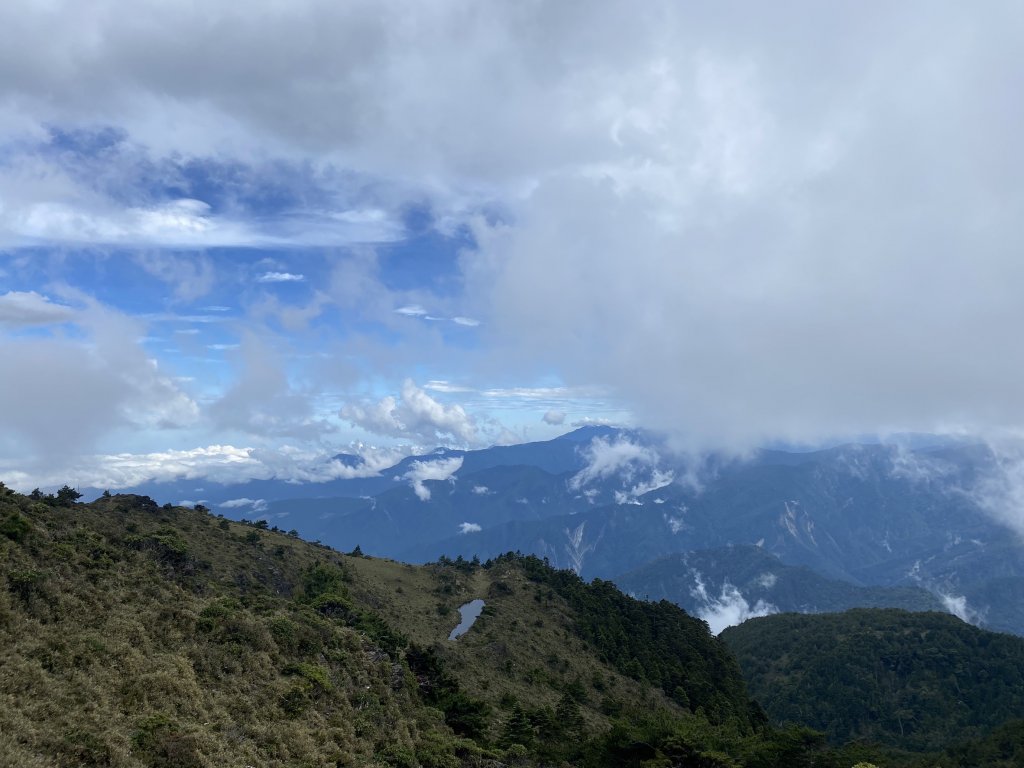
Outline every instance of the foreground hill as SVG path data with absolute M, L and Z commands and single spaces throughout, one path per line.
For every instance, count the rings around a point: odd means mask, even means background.
M 825 731 L 832 740 L 870 739 L 917 750 L 944 748 L 953 742 L 978 738 L 994 727 L 1024 712 L 1024 638 L 982 631 L 946 614 L 859 609 L 840 614 L 810 615 L 783 614 L 753 619 L 723 632 L 721 636 L 736 653 L 751 691 L 775 722 L 796 722 Z
M 775 731 L 748 697 L 736 661 L 704 625 L 668 603 L 641 603 L 624 596 L 607 583 L 586 584 L 572 573 L 553 571 L 536 559 L 509 555 L 485 564 L 452 560 L 420 567 L 338 553 L 260 525 L 245 525 L 137 496 L 103 497 L 90 504 L 74 504 L 74 491 L 32 500 L 0 487 L 0 756 L 1 766 L 83 766 L 203 768 L 217 766 L 418 766 L 579 765 L 820 766 L 849 766 L 852 761 L 824 748 L 820 737 L 806 730 Z M 486 599 L 484 614 L 460 640 L 448 641 L 460 604 L 474 598 Z

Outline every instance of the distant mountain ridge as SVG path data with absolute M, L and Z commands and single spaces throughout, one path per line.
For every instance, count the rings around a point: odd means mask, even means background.
M 414 562 L 432 561 L 442 555 L 487 558 L 509 551 L 532 553 L 587 577 L 616 578 L 662 557 L 687 552 L 756 545 L 788 566 L 803 566 L 828 579 L 860 587 L 922 588 L 957 614 L 988 627 L 1024 633 L 1024 605 L 1006 596 L 1024 592 L 1024 550 L 1021 540 L 979 503 L 978 491 L 1000 466 L 987 448 L 957 441 L 917 441 L 921 449 L 882 444 L 842 445 L 810 452 L 763 450 L 742 459 L 713 455 L 697 458 L 674 455 L 659 437 L 642 431 L 587 426 L 553 440 L 467 451 L 446 449 L 407 458 L 376 476 L 297 485 L 268 480 L 216 488 L 206 484 L 198 496 L 207 506 L 233 517 L 265 518 L 308 537 L 348 550 L 358 544 L 368 553 Z M 742 558 L 719 569 L 737 589 Z M 197 499 L 197 489 L 182 498 Z M 184 482 L 172 490 L 187 492 Z M 166 497 L 170 487 L 155 489 Z
M 615 578 L 615 583 L 625 592 L 646 600 L 668 600 L 711 622 L 713 631 L 717 631 L 716 623 L 726 619 L 742 621 L 760 614 L 795 612 L 804 613 L 833 613 L 855 608 L 899 608 L 912 611 L 944 611 L 943 601 L 921 587 L 866 587 L 823 577 L 805 566 L 788 566 L 756 545 L 737 546 L 669 555 Z

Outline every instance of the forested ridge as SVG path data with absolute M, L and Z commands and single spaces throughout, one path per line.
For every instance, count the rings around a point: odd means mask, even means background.
M 945 613 L 914 613 L 891 609 L 857 609 L 838 614 L 809 615 L 783 614 L 751 620 L 721 634 L 736 654 L 751 692 L 776 722 L 797 722 L 822 730 L 837 744 L 852 739 L 871 739 L 914 750 L 940 749 L 958 741 L 980 738 L 993 728 L 1024 713 L 1024 638 L 981 630 Z

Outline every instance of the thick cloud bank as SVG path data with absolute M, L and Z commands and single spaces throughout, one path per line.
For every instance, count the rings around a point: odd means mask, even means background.
M 764 3 L 491 2 L 379 0 L 180 4 L 14 0 L 0 8 L 0 245 L 153 245 L 177 248 L 379 242 L 401 237 L 395 214 L 414 204 L 428 211 L 437 233 L 471 230 L 455 279 L 445 284 L 454 325 L 479 332 L 495 370 L 553 374 L 570 385 L 605 385 L 633 409 L 642 424 L 671 431 L 690 447 L 745 447 L 768 438 L 804 440 L 885 430 L 985 429 L 1024 421 L 1024 363 L 1017 337 L 1024 322 L 1020 213 L 1024 206 L 1020 61 L 1024 43 L 1024 6 L 1016 2 Z M 296 225 L 272 227 L 249 207 L 159 194 L 142 182 L 197 158 L 233 169 L 242 186 L 260 187 L 262 168 L 287 167 L 320 185 L 311 203 L 275 213 Z M 400 400 L 350 405 L 344 418 L 382 434 L 440 435 L 471 443 L 475 425 L 410 388 Z M 24 294 L 7 299 L 6 315 L 59 320 L 65 310 Z M 87 386 L 125 385 L 82 359 L 67 366 L 88 371 Z M 275 269 L 266 280 L 299 286 L 298 273 Z M 250 430 L 252 419 L 227 408 L 224 423 Z M 74 132 L 98 127 L 116 138 L 102 144 Z M 419 294 L 392 307 L 426 307 L 436 297 Z M 141 371 L 145 393 L 169 387 Z M 188 402 L 179 402 L 173 419 L 187 418 Z M 13 350 L 27 367 L 33 355 Z

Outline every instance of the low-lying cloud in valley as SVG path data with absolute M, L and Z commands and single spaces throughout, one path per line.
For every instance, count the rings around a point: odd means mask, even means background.
M 441 481 L 453 479 L 454 474 L 461 468 L 464 459 L 460 456 L 434 460 L 414 461 L 405 473 L 395 478 L 397 480 L 407 480 L 416 495 L 420 500 L 425 502 L 431 500 L 431 490 L 425 485 L 425 481 Z
M 778 608 L 760 598 L 752 607 L 741 592 L 727 580 L 723 582 L 721 590 L 717 596 L 709 594 L 700 573 L 693 572 L 694 586 L 691 590 L 691 595 L 701 603 L 697 611 L 698 617 L 707 622 L 713 635 L 718 635 L 727 627 L 737 625 L 749 619 L 778 613 Z

